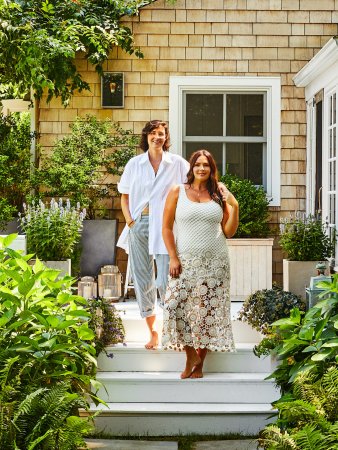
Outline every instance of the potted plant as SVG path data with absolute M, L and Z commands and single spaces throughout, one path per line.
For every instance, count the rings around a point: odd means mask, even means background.
M 271 289 L 258 290 L 246 298 L 239 313 L 239 320 L 247 322 L 256 330 L 263 334 L 269 334 L 272 323 L 282 318 L 288 317 L 293 308 L 297 308 L 300 310 L 305 311 L 306 305 L 302 298 L 288 291 L 284 291 L 281 287 L 274 283 Z
M 43 260 L 48 267 L 60 270 L 65 274 L 71 274 L 71 267 L 70 259 L 77 245 L 80 241 L 83 221 L 87 211 L 81 210 L 79 204 L 76 208 L 70 206 L 69 200 L 64 204 L 61 198 L 57 203 L 53 198 L 47 206 L 40 200 L 24 206 L 24 213 L 20 215 L 20 224 L 27 237 L 27 251 L 34 254 L 41 260 Z
M 231 284 L 230 291 L 232 299 L 243 300 L 258 289 L 270 289 L 272 286 L 272 254 L 273 238 L 268 238 L 269 230 L 269 201 L 262 186 L 257 187 L 250 180 L 242 179 L 235 175 L 227 174 L 220 179 L 235 196 L 239 204 L 239 226 L 234 239 L 229 239 L 228 241 L 231 263 Z
M 69 198 L 72 205 L 78 202 L 86 208 L 87 212 L 83 230 L 81 245 L 81 275 L 87 275 L 96 276 L 101 266 L 115 263 L 115 257 L 117 233 L 117 220 L 111 220 L 110 212 L 117 182 L 116 176 L 121 174 L 126 163 L 135 154 L 138 138 L 129 130 L 122 129 L 119 125 L 108 120 L 99 120 L 94 116 L 88 115 L 84 117 L 79 117 L 70 125 L 71 133 L 56 142 L 50 155 L 42 154 L 40 167 L 34 172 L 33 183 L 40 197 L 53 197 Z
M 282 249 L 286 256 L 283 260 L 283 288 L 305 298 L 305 289 L 310 281 L 310 277 L 316 275 L 316 264 L 321 261 L 325 261 L 332 256 L 334 249 L 334 242 L 335 238 L 331 240 L 326 231 L 326 226 L 322 222 L 319 217 L 303 214 L 305 213 L 297 212 L 289 218 L 281 219 L 280 230 L 280 238 L 279 242 Z

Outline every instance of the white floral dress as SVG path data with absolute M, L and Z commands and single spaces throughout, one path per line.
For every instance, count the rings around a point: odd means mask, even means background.
M 169 278 L 163 313 L 164 317 L 162 344 L 163 348 L 171 348 L 182 350 L 186 345 L 196 348 L 206 348 L 212 351 L 235 351 L 231 324 L 230 307 L 230 269 L 227 242 L 221 227 L 223 212 L 221 206 L 214 201 L 199 203 L 191 201 L 187 196 L 184 185 L 180 185 L 180 189 L 175 218 L 175 230 L 177 251 L 182 265 L 182 272 L 179 278 Z

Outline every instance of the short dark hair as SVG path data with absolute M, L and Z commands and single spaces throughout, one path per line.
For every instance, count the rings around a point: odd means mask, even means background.
M 145 152 L 147 151 L 149 147 L 147 139 L 147 137 L 150 133 L 152 131 L 160 126 L 163 126 L 165 130 L 166 135 L 166 139 L 164 143 L 163 148 L 164 151 L 168 151 L 170 146 L 170 137 L 169 130 L 167 122 L 160 120 L 154 120 L 147 122 L 142 131 L 140 143 L 140 148 Z

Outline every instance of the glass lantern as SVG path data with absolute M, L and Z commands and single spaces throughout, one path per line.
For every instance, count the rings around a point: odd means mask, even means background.
M 78 295 L 84 297 L 85 299 L 96 298 L 97 296 L 97 284 L 94 279 L 95 278 L 88 276 L 86 276 L 81 278 L 81 279 L 78 283 Z
M 106 265 L 101 268 L 101 272 L 98 276 L 98 284 L 99 296 L 106 299 L 118 300 L 122 295 L 122 275 L 119 270 L 117 266 L 111 265 Z

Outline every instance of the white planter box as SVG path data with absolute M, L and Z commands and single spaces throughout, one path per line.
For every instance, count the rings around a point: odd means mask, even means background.
M 306 287 L 310 285 L 310 278 L 317 275 L 317 271 L 315 267 L 319 261 L 291 261 L 283 258 L 283 290 L 288 291 L 301 296 L 305 300 L 305 291 Z M 326 261 L 327 266 L 328 268 L 328 264 Z
M 265 289 L 271 289 L 272 285 L 272 254 L 273 238 L 256 239 L 242 238 L 227 240 L 230 256 L 231 275 L 230 294 L 232 300 L 242 300 L 251 294 L 258 290 Z
M 60 276 L 71 275 L 71 259 L 66 259 L 68 260 L 54 261 L 43 261 L 44 264 L 49 268 L 53 269 L 60 270 Z
M 26 235 L 18 235 L 15 239 L 8 247 L 9 248 L 10 248 L 17 251 L 22 251 L 23 254 L 26 254 L 27 252 L 26 237 Z M 6 237 L 6 235 L 1 235 L 1 237 Z

